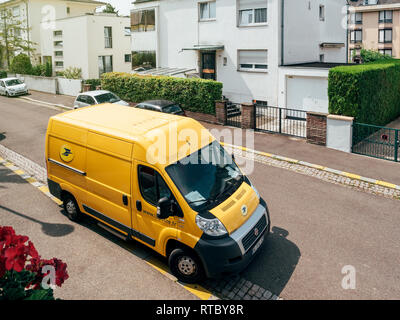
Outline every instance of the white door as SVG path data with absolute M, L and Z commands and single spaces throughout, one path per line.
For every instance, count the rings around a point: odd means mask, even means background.
M 287 108 L 292 109 L 298 109 L 306 111 L 311 111 L 324 113 L 328 113 L 328 107 L 329 103 L 328 96 L 328 78 L 316 77 L 288 76 L 287 81 L 286 98 Z

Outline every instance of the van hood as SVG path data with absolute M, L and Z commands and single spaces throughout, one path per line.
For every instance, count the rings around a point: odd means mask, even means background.
M 239 188 L 227 199 L 219 205 L 211 210 L 209 211 L 220 220 L 227 230 L 230 235 L 233 232 L 246 222 L 251 216 L 253 214 L 259 203 L 259 199 L 256 193 L 251 186 L 247 182 L 243 182 Z

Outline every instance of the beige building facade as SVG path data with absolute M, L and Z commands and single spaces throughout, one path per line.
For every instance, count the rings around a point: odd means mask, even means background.
M 349 61 L 356 61 L 360 54 L 361 49 L 374 50 L 384 54 L 392 56 L 396 58 L 400 58 L 400 0 L 359 0 L 350 2 L 349 13 L 350 18 L 348 31 L 349 51 Z

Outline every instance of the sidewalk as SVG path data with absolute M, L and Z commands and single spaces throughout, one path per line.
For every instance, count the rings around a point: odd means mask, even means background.
M 58 106 L 65 106 L 71 108 L 72 108 L 76 97 L 72 96 L 64 95 L 58 95 L 47 93 L 31 90 L 29 90 L 29 95 L 19 97 L 21 98 L 29 100 L 40 101 L 48 104 L 52 104 Z
M 324 147 L 307 143 L 304 139 L 295 138 L 277 134 L 255 132 L 255 137 L 254 146 L 247 146 L 252 149 L 298 160 L 303 161 L 341 171 L 344 171 L 366 177 L 389 182 L 395 184 L 400 185 L 400 163 L 393 162 L 355 154 L 342 152 Z M 46 103 L 61 104 L 69 107 L 73 105 L 75 97 L 63 95 L 56 95 L 35 91 L 31 91 L 29 98 L 42 101 Z M 208 129 L 214 128 L 220 130 L 242 130 L 240 129 L 201 122 Z M 246 146 L 245 134 L 244 133 L 241 146 Z M 238 141 L 233 142 L 238 146 Z

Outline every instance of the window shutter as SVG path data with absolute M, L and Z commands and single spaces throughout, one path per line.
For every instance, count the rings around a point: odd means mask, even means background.
M 247 9 L 262 8 L 267 8 L 267 0 L 239 0 L 239 10 Z

